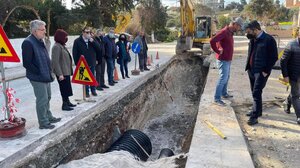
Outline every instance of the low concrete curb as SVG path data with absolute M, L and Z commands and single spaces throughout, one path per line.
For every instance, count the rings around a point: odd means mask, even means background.
M 194 130 L 192 141 L 189 152 L 187 161 L 186 168 L 210 168 L 222 167 L 241 168 L 254 168 L 254 166 L 250 155 L 242 132 L 232 107 L 229 105 L 223 107 L 213 104 L 213 100 L 215 88 L 215 84 L 217 80 L 218 76 L 217 70 L 210 69 L 208 75 L 205 88 L 201 98 L 198 113 L 197 119 Z M 223 139 L 207 126 L 205 119 L 211 123 L 223 133 L 228 139 Z M 226 101 L 227 104 L 230 104 L 230 101 Z

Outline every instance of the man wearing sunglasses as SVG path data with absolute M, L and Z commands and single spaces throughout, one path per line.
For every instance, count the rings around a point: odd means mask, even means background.
M 93 39 L 91 33 L 91 28 L 87 27 L 84 27 L 82 31 L 82 35 L 75 40 L 73 46 L 73 58 L 76 66 L 82 54 L 84 56 L 93 75 L 95 74 L 95 70 L 96 62 L 101 62 L 101 56 L 98 54 L 96 53 L 101 53 L 100 49 L 101 50 L 99 45 Z M 93 86 L 86 85 L 86 97 L 90 97 L 90 89 L 93 96 L 97 96 L 96 89 L 96 88 L 97 87 Z

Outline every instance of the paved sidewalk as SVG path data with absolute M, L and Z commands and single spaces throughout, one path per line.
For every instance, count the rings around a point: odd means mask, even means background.
M 254 166 L 242 133 L 234 112 L 230 105 L 230 101 L 226 101 L 227 106 L 220 106 L 213 103 L 216 84 L 218 77 L 218 69 L 213 69 L 215 65 L 214 53 L 210 57 L 211 63 L 204 91 L 202 95 L 199 107 L 198 114 L 188 158 L 186 168 L 214 168 L 216 167 L 253 168 Z M 244 75 L 243 69 L 241 68 L 236 69 L 232 68 L 230 81 L 234 81 L 235 82 L 230 82 L 229 89 L 238 87 L 239 81 L 243 80 L 247 80 Z M 212 130 L 204 121 L 208 121 L 215 127 L 221 131 L 228 139 L 223 139 Z M 248 87 L 244 87 L 239 89 L 239 93 L 233 93 L 234 95 L 242 93 L 249 93 Z M 233 60 L 232 67 L 243 65 L 242 60 L 237 61 Z

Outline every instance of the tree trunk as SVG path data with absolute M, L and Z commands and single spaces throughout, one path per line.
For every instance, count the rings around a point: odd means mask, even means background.
M 155 43 L 155 39 L 154 32 L 152 29 L 151 33 L 151 37 L 152 43 Z
M 34 13 L 38 20 L 39 18 L 40 20 L 40 17 L 37 10 L 34 10 L 36 9 L 30 6 L 24 5 L 17 5 L 19 6 L 15 6 L 8 14 L 5 18 L 2 23 L 3 28 L 4 27 L 10 15 L 18 8 L 22 8 L 30 10 Z
M 51 10 L 50 8 L 47 12 L 47 31 L 45 41 L 46 48 L 49 54 L 50 52 L 51 43 L 50 38 L 50 32 L 51 20 L 51 16 L 50 18 L 51 14 Z

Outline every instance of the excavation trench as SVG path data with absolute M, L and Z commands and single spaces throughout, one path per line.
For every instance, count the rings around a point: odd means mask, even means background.
M 137 129 L 142 131 L 148 135 L 152 143 L 152 154 L 148 160 L 156 160 L 162 148 L 169 148 L 173 150 L 175 154 L 184 153 L 188 152 L 192 137 L 201 95 L 205 85 L 208 68 L 203 66 L 203 58 L 190 54 L 174 56 L 170 61 L 163 65 L 161 65 L 137 82 L 127 87 L 121 91 L 113 98 L 96 105 L 91 109 L 77 117 L 74 121 L 65 125 L 65 129 L 60 134 L 59 130 L 56 132 L 57 136 L 53 135 L 53 142 L 47 144 L 44 150 L 37 152 L 36 156 L 27 157 L 20 162 L 18 166 L 23 167 L 33 166 L 40 167 L 55 167 L 62 164 L 65 164 L 73 160 L 81 159 L 92 154 L 105 152 L 112 143 L 114 126 L 115 128 L 116 123 L 122 132 L 129 129 Z M 184 167 L 184 160 L 179 164 Z

